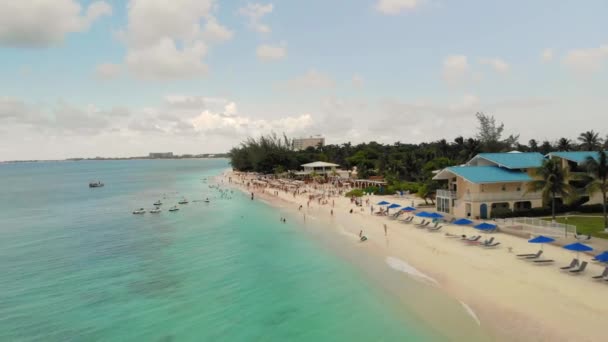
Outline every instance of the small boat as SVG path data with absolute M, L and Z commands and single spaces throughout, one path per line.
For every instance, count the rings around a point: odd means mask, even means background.
M 145 214 L 146 212 L 147 211 L 143 208 L 141 208 L 132 212 L 134 213 L 132 214 Z
M 174 206 L 168 210 L 171 212 L 174 212 L 179 210 L 180 209 L 176 206 Z
M 189 203 L 188 200 L 186 200 L 185 198 L 181 200 L 177 203 L 180 204 L 187 204 Z
M 154 203 L 153 204 L 154 206 L 158 206 L 162 205 L 162 202 L 159 200 L 158 200 Z
M 102 187 L 105 185 L 100 181 L 91 181 L 93 182 L 89 182 L 89 187 L 92 188 Z
M 210 202 L 208 198 L 207 197 L 204 201 L 205 203 L 209 203 Z
M 149 211 L 151 213 L 160 213 L 162 210 L 158 207 L 154 207 L 156 208 Z

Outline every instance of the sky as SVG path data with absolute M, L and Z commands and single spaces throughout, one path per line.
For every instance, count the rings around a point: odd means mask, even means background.
M 349 142 L 413 143 L 475 135 L 477 125 L 475 113 L 482 111 L 505 123 L 505 134 L 520 134 L 520 142 L 576 138 L 581 131 L 593 130 L 608 134 L 608 20 L 608 0 L 508 0 L 277 0 L 266 2 L 231 0 L 0 0 L 0 160 L 138 156 L 167 151 L 196 154 L 225 152 L 248 137 L 273 132 L 298 137 L 322 134 L 331 145 Z

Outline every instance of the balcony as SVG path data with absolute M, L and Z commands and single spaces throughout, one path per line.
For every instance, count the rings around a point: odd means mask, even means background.
M 437 190 L 436 193 L 436 197 L 448 198 L 452 199 L 456 199 L 456 193 L 455 191 L 445 190 Z
M 542 199 L 542 193 L 538 192 L 531 192 L 527 193 L 524 191 L 502 191 L 500 192 L 489 192 L 469 193 L 465 193 L 461 200 L 467 201 L 480 202 L 496 202 L 519 201 L 534 200 L 538 200 Z

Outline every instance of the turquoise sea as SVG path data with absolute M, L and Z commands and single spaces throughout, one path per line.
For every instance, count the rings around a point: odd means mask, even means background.
M 286 224 L 280 223 L 278 210 L 236 191 L 224 197 L 203 180 L 228 168 L 227 160 L 134 160 L 24 163 L 0 165 L 0 341 L 375 341 L 434 341 L 440 338 L 416 317 L 370 280 L 367 274 L 313 238 L 302 225 L 291 219 Z M 132 215 L 132 210 L 141 207 L 150 208 L 157 199 L 163 200 L 164 211 L 158 214 Z M 183 197 L 191 201 L 174 214 L 165 210 Z M 98 179 L 106 183 L 104 188 L 89 189 L 87 182 Z M 208 197 L 212 203 L 199 201 Z

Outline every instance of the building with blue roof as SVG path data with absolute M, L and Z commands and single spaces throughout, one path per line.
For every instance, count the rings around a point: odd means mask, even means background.
M 538 192 L 527 192 L 527 186 L 533 179 L 534 170 L 541 166 L 546 157 L 539 153 L 524 153 L 513 152 L 509 153 L 480 153 L 463 166 L 448 167 L 438 172 L 432 179 L 447 182 L 447 189 L 437 191 L 436 198 L 436 210 L 460 217 L 481 218 L 490 218 L 493 210 L 518 210 L 542 206 L 542 194 Z

